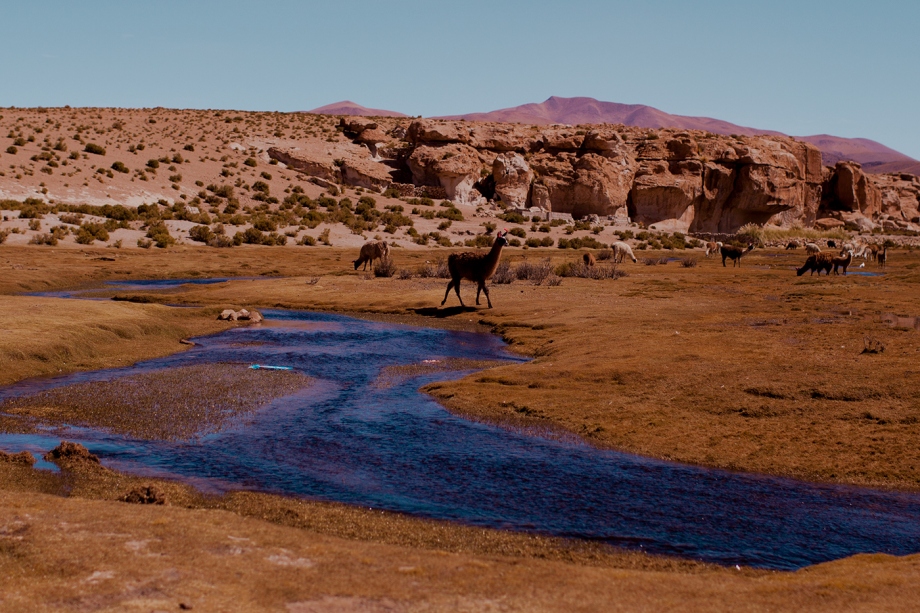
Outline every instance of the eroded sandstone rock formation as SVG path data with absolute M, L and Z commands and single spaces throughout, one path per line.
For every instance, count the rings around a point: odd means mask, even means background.
M 353 142 L 332 152 L 269 149 L 269 155 L 292 168 L 315 177 L 382 192 L 392 185 L 402 192 L 409 181 L 416 187 L 442 190 L 447 198 L 459 204 L 482 205 L 490 198 L 515 208 L 538 207 L 548 212 L 567 213 L 577 218 L 593 215 L 629 219 L 657 229 L 675 231 L 732 232 L 749 222 L 787 226 L 797 222 L 810 227 L 819 219 L 837 221 L 866 231 L 880 223 L 901 228 L 920 223 L 920 182 L 912 175 L 869 175 L 856 162 L 839 162 L 833 167 L 823 167 L 818 148 L 786 136 L 727 136 L 692 130 L 635 128 L 619 125 L 545 126 L 457 121 L 350 117 L 341 119 L 340 128 Z

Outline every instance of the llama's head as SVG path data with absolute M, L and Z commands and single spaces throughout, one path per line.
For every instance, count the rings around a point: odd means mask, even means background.
M 501 231 L 497 233 L 495 241 L 494 246 L 506 246 L 508 243 L 507 235 L 509 230 L 506 228 Z

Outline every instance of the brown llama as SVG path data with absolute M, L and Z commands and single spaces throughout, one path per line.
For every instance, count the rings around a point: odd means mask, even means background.
M 721 248 L 722 244 L 721 242 L 706 242 L 704 248 L 704 254 L 707 259 Z
M 879 246 L 875 244 L 872 244 L 868 246 L 869 252 L 869 259 L 873 261 L 877 260 L 877 255 L 879 251 Z
M 883 247 L 877 252 L 876 257 L 879 267 L 885 267 L 887 262 L 887 247 Z
M 793 240 L 788 242 L 785 248 L 787 250 L 793 250 L 798 249 L 800 245 L 798 241 L 797 240 Z
M 801 268 L 797 270 L 797 276 L 801 276 L 807 271 L 811 271 L 812 275 L 816 270 L 820 276 L 822 269 L 829 276 L 833 263 L 834 255 L 829 252 L 821 252 L 821 253 L 809 255 L 805 263 Z
M 841 267 L 843 271 L 843 275 L 846 276 L 847 268 L 852 261 L 853 253 L 852 251 L 846 251 L 839 256 L 832 258 L 833 272 L 836 276 L 838 273 L 838 267 Z
M 733 259 L 733 267 L 736 265 L 740 267 L 741 263 L 740 262 L 742 256 L 754 249 L 753 244 L 751 244 L 745 249 L 731 245 L 723 245 L 720 249 L 722 259 L 723 267 L 726 267 L 726 259 Z
M 583 262 L 586 267 L 591 267 L 595 266 L 597 262 L 595 256 L 590 253 L 584 253 L 583 256 Z
M 454 289 L 460 302 L 461 306 L 465 306 L 460 295 L 460 280 L 465 279 L 477 282 L 476 305 L 479 305 L 480 292 L 484 292 L 487 298 L 488 308 L 492 307 L 486 282 L 494 273 L 498 266 L 502 249 L 507 243 L 507 230 L 498 233 L 490 251 L 485 254 L 474 252 L 464 252 L 451 254 L 448 258 L 448 269 L 452 278 L 448 285 L 441 306 L 444 306 L 452 288 Z
M 356 271 L 363 262 L 365 271 L 369 262 L 373 265 L 373 260 L 386 258 L 389 254 L 389 248 L 386 241 L 369 241 L 362 246 L 360 251 L 359 258 L 353 262 Z

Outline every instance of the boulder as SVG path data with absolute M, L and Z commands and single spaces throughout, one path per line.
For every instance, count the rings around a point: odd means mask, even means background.
M 257 323 L 263 321 L 263 316 L 257 311 L 250 311 L 243 309 L 237 313 L 238 320 L 243 321 L 247 321 L 251 323 Z
M 877 226 L 872 220 L 858 212 L 839 212 L 840 218 L 844 221 L 846 225 L 851 225 L 856 227 L 861 232 L 868 233 L 873 231 Z
M 225 321 L 236 321 L 238 317 L 236 311 L 229 309 L 224 309 L 218 317 L 218 320 Z
M 868 217 L 878 215 L 881 211 L 881 193 L 879 189 L 867 176 L 862 170 L 860 165 L 854 162 L 841 162 L 836 163 L 833 184 L 833 194 L 836 198 L 836 204 L 840 209 L 848 211 L 857 211 Z
M 233 321 L 246 321 L 252 323 L 257 323 L 263 321 L 264 317 L 257 311 L 250 311 L 246 309 L 242 309 L 239 311 L 235 311 L 231 309 L 226 309 L 218 316 L 218 320 Z
M 598 215 L 613 215 L 626 206 L 634 176 L 634 168 L 624 160 L 613 159 L 594 153 L 586 153 L 577 159 L 573 165 L 575 176 L 573 187 L 573 216 Z
M 368 118 L 359 116 L 341 117 L 339 124 L 345 132 L 349 132 L 353 134 L 357 134 L 367 130 L 376 130 L 379 126 L 377 122 Z
M 695 219 L 696 215 L 695 206 L 703 195 L 702 178 L 702 165 L 698 163 L 654 161 L 640 163 L 630 195 L 630 216 L 636 221 L 663 230 L 688 232 Z
M 538 146 L 548 153 L 571 152 L 576 152 L 580 149 L 584 139 L 584 131 L 571 128 L 550 128 L 543 131 L 536 142 Z
M 322 155 L 312 154 L 302 151 L 269 147 L 268 152 L 269 157 L 285 164 L 290 168 L 308 175 L 332 182 L 339 183 L 342 179 L 340 170 L 331 157 Z
M 484 201 L 481 194 L 472 187 L 480 179 L 483 162 L 477 150 L 469 146 L 455 143 L 439 147 L 423 146 L 417 147 L 409 158 L 408 163 L 415 185 L 441 186 L 444 190 L 448 199 L 459 204 L 477 204 Z
M 418 120 L 411 123 L 406 134 L 406 139 L 412 144 L 432 144 L 465 143 L 470 143 L 470 129 L 465 122 L 457 122 L 426 120 Z
M 386 133 L 379 129 L 372 129 L 361 131 L 355 138 L 356 142 L 369 145 L 385 142 L 389 140 L 389 138 Z
M 842 228 L 845 226 L 845 222 L 842 220 L 831 218 L 822 218 L 815 220 L 814 227 L 820 229 L 825 230 L 829 230 L 838 228 Z
M 530 188 L 534 174 L 524 157 L 516 153 L 504 153 L 497 156 L 492 167 L 492 173 L 495 183 L 495 194 L 506 204 L 517 207 L 526 207 Z
M 385 191 L 393 181 L 390 172 L 390 168 L 379 162 L 373 160 L 353 157 L 347 157 L 339 160 L 339 168 L 342 184 L 360 187 L 379 192 Z
M 470 131 L 469 144 L 478 150 L 487 150 L 497 152 L 513 152 L 524 153 L 532 150 L 537 145 L 533 137 L 533 133 L 516 124 L 476 124 Z

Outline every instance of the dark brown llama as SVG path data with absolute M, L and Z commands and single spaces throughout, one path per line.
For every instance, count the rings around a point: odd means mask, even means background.
M 878 263 L 879 267 L 885 267 L 887 262 L 887 247 L 882 247 L 876 254 L 876 259 Z
M 479 305 L 480 292 L 484 292 L 487 298 L 488 308 L 492 307 L 486 282 L 494 273 L 499 263 L 502 248 L 507 244 L 507 230 L 498 233 L 490 251 L 485 254 L 474 252 L 464 252 L 452 254 L 448 257 L 448 267 L 451 277 L 441 306 L 444 306 L 452 288 L 456 291 L 461 306 L 465 306 L 460 295 L 460 280 L 465 279 L 477 282 L 476 304 Z
M 583 262 L 586 267 L 593 267 L 596 263 L 596 259 L 594 255 L 590 253 L 584 253 L 583 256 Z
M 839 256 L 832 258 L 833 272 L 836 276 L 838 273 L 838 267 L 841 267 L 843 271 L 843 275 L 846 276 L 847 268 L 851 262 L 853 255 L 852 251 L 845 251 Z
M 811 271 L 812 275 L 816 270 L 820 276 L 822 269 L 829 276 L 833 263 L 834 255 L 829 252 L 821 252 L 821 253 L 809 255 L 805 263 L 801 268 L 797 270 L 797 276 L 801 276 L 807 271 Z
M 723 245 L 720 249 L 722 259 L 723 267 L 726 267 L 726 259 L 733 259 L 733 267 L 736 265 L 740 267 L 740 260 L 743 255 L 753 250 L 754 248 L 753 244 L 751 244 L 745 249 L 731 245 Z

